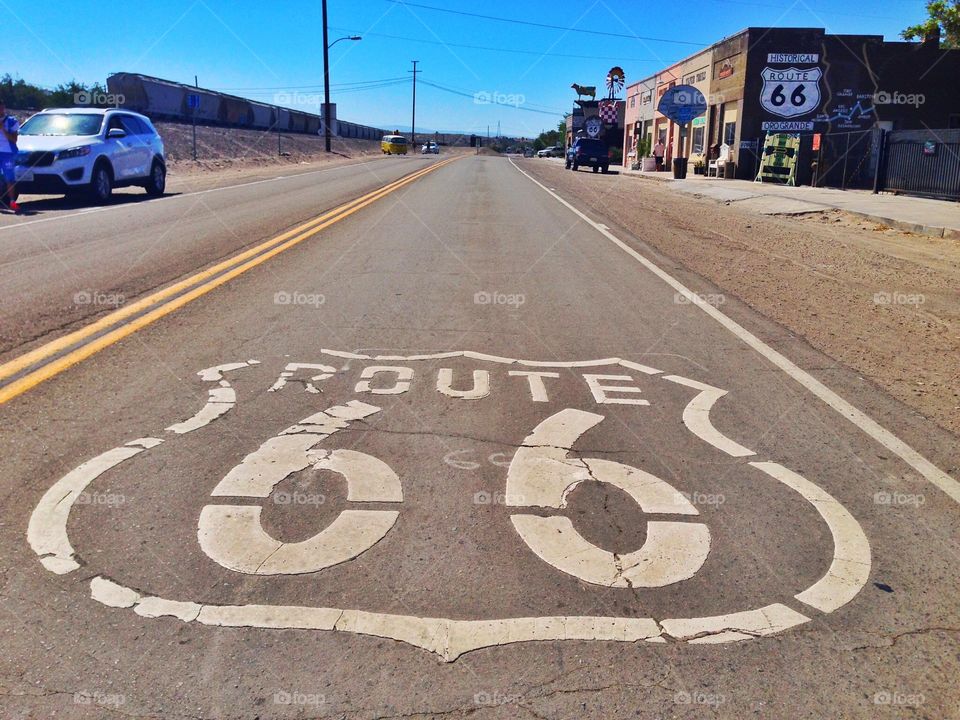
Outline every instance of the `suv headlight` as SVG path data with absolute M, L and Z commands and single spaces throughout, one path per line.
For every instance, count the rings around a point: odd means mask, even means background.
M 57 155 L 57 160 L 62 160 L 86 156 L 90 154 L 91 150 L 88 145 L 68 149 L 60 151 Z

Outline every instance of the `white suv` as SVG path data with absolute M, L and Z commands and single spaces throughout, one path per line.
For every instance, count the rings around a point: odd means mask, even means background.
M 23 193 L 68 194 L 85 190 L 95 202 L 108 202 L 114 188 L 125 186 L 143 186 L 150 195 L 161 196 L 165 189 L 166 169 L 163 143 L 149 119 L 142 115 L 126 111 L 76 108 L 72 109 L 48 109 L 32 116 L 22 125 L 18 141 L 17 187 Z

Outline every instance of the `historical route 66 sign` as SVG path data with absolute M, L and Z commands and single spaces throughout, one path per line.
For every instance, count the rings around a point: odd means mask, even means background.
M 760 99 L 761 105 L 767 112 L 781 117 L 790 118 L 806 115 L 813 112 L 819 107 L 821 99 L 820 82 L 823 71 L 818 67 L 777 69 L 766 67 L 762 72 L 763 84 Z
M 592 138 L 597 138 L 601 134 L 603 127 L 603 122 L 599 116 L 591 116 L 585 120 L 585 128 L 588 136 Z
M 373 355 L 322 349 L 315 357 L 273 365 L 252 360 L 219 364 L 196 373 L 207 386 L 207 402 L 152 436 L 135 438 L 91 458 L 53 482 L 31 515 L 26 538 L 45 568 L 56 575 L 81 577 L 94 601 L 147 618 L 167 617 L 207 626 L 337 632 L 393 639 L 432 651 L 448 661 L 475 649 L 528 641 L 737 642 L 779 633 L 844 606 L 858 594 L 870 576 L 871 548 L 857 519 L 817 483 L 731 439 L 715 426 L 710 411 L 728 392 L 700 381 L 620 358 L 539 362 L 465 351 L 412 355 Z M 753 553 L 741 540 L 765 531 L 778 536 L 766 546 L 788 545 L 791 553 L 817 551 L 822 559 L 800 578 L 790 564 L 786 582 L 706 596 L 709 612 L 684 608 L 682 592 L 653 612 L 638 604 L 639 617 L 621 609 L 641 592 L 668 592 L 709 572 L 729 576 L 727 560 Z M 313 470 L 329 473 L 347 488 L 342 509 L 331 522 L 305 521 L 300 537 L 285 537 L 269 516 L 299 474 Z M 569 516 L 578 493 L 611 487 L 646 526 L 635 547 L 610 549 Z M 485 468 L 490 483 L 480 492 L 451 471 L 449 438 L 461 443 L 475 434 L 496 447 L 507 460 Z M 776 521 L 765 527 L 754 492 L 782 493 L 803 533 Z M 704 513 L 703 493 L 719 486 L 731 472 L 747 490 L 715 512 Z M 403 604 L 392 606 L 369 589 L 391 587 L 405 581 Z M 110 489 L 132 499 L 112 509 L 90 502 Z M 145 569 L 161 555 L 174 576 Z M 667 482 L 661 463 L 672 456 L 680 460 Z M 475 604 L 503 587 L 508 595 L 490 605 Z M 302 519 L 309 510 L 287 502 L 283 511 Z M 686 470 L 695 455 L 708 477 Z M 452 584 L 457 592 L 455 605 L 442 605 Z M 439 552 L 418 565 L 426 546 Z M 617 603 L 603 603 L 613 593 L 625 593 Z M 71 513 L 83 513 L 85 522 L 69 522 Z M 550 588 L 550 600 L 529 591 Z M 456 554 L 465 541 L 470 552 Z

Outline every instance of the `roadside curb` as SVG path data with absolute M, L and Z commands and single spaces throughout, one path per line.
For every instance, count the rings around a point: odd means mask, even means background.
M 910 222 L 876 214 L 853 210 L 821 202 L 811 203 L 810 213 L 831 210 L 837 210 L 869 221 L 876 222 L 895 229 L 907 232 L 946 239 L 960 239 L 960 228 L 949 227 Z M 671 183 L 675 180 L 666 173 L 651 173 L 631 170 L 624 168 L 619 171 L 622 176 L 651 180 L 662 183 Z M 711 200 L 717 203 L 732 206 L 737 205 L 744 200 L 726 200 L 717 198 L 705 193 L 685 188 L 679 190 L 686 194 Z M 765 196 L 764 192 L 757 195 Z M 803 202 L 809 201 L 798 199 Z
M 913 223 L 873 214 L 849 210 L 844 210 L 852 215 L 883 224 L 893 228 L 909 232 L 948 239 L 960 239 L 960 228 L 952 228 L 946 227 Z

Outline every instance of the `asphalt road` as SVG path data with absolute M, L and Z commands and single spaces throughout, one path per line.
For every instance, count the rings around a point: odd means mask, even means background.
M 74 327 L 80 322 L 105 313 L 153 289 L 228 256 L 262 238 L 271 237 L 345 201 L 379 187 L 434 161 L 417 156 L 345 164 L 308 172 L 243 182 L 238 185 L 192 191 L 190 182 L 172 179 L 170 193 L 159 201 L 150 200 L 140 188 L 117 192 L 109 206 L 97 207 L 63 198 L 23 199 L 24 217 L 5 215 L 0 222 L 0 284 L 14 301 L 0 306 L 0 359 L 53 333 Z
M 61 298 L 139 267 L 131 297 L 180 277 L 186 286 L 15 371 L 4 382 L 20 384 L 0 408 L 0 555 L 3 566 L 0 716 L 7 717 L 295 718 L 960 717 L 957 642 L 960 551 L 956 483 L 762 342 L 778 329 L 746 309 L 738 324 L 673 279 L 637 238 L 609 234 L 501 158 L 467 156 L 290 235 L 289 246 L 265 246 L 242 272 L 226 267 L 191 284 L 190 274 L 380 185 L 369 168 L 339 171 L 325 183 L 295 180 L 137 205 L 1 232 L 6 282 L 29 294 L 26 307 L 4 308 L 9 360 L 30 333 L 56 338 L 47 295 Z M 10 236 L 22 231 L 62 249 L 60 270 L 36 251 L 17 264 Z M 833 364 L 808 350 L 802 364 L 830 386 Z M 424 166 L 411 162 L 374 165 L 382 182 Z

